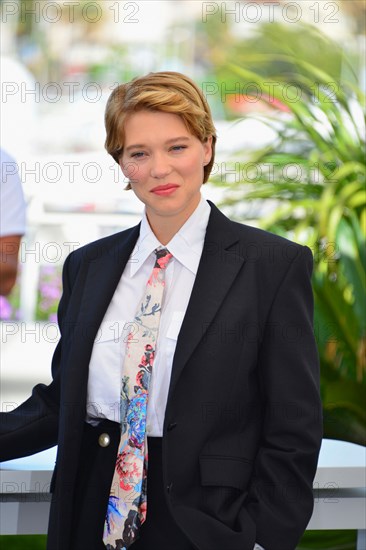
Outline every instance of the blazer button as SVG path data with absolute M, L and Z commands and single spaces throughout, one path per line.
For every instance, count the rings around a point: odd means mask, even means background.
M 110 438 L 109 434 L 105 433 L 103 433 L 99 436 L 98 441 L 98 442 L 101 447 L 108 447 L 110 443 Z
M 172 491 L 173 483 L 174 482 L 172 482 L 168 484 L 166 488 L 168 494 Z
M 175 422 L 173 422 L 169 424 L 167 428 L 167 431 L 170 431 L 174 429 L 177 425 L 177 423 Z

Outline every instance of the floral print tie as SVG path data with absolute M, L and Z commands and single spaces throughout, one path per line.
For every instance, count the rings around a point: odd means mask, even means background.
M 148 454 L 146 428 L 146 419 L 149 384 L 153 366 L 161 312 L 161 306 L 165 282 L 165 269 L 172 255 L 166 248 L 155 249 L 156 259 L 153 270 L 149 278 L 144 296 L 138 308 L 127 339 L 126 354 L 123 371 L 120 406 L 121 428 L 121 436 L 105 522 L 103 540 L 107 550 L 126 550 L 137 540 L 139 528 L 146 519 L 147 509 L 147 486 Z

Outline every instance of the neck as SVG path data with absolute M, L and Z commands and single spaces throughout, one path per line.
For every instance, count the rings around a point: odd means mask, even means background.
M 185 223 L 197 207 L 201 198 L 199 195 L 198 201 L 196 201 L 192 208 L 187 211 L 183 211 L 179 213 L 165 216 L 160 216 L 146 210 L 146 215 L 151 228 L 156 237 L 162 245 L 166 246 Z
M 177 220 L 176 217 L 165 217 L 159 220 L 146 214 L 148 219 L 149 224 L 152 230 L 156 237 L 162 245 L 166 246 L 174 236 L 184 224 L 188 217 L 181 219 Z

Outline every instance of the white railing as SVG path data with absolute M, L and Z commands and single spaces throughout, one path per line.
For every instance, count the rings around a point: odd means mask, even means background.
M 366 550 L 366 502 L 365 498 L 366 484 L 366 448 L 346 442 L 323 440 L 317 472 L 314 482 L 314 511 L 307 530 L 355 529 L 358 531 L 357 550 Z M 49 489 L 56 448 L 22 459 L 2 463 L 0 471 L 0 534 L 42 534 L 47 532 L 47 527 L 50 503 Z

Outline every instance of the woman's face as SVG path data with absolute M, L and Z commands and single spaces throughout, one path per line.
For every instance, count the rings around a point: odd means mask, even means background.
M 190 133 L 179 115 L 162 112 L 144 110 L 129 115 L 125 122 L 125 141 L 123 154 L 120 160 L 120 165 L 125 176 L 129 179 L 131 187 L 138 198 L 145 204 L 147 216 L 150 222 L 158 223 L 161 218 L 173 217 L 175 221 L 184 222 L 196 208 L 200 199 L 200 188 L 202 184 L 204 175 L 204 166 L 209 163 L 212 153 L 212 137 L 204 143 Z

